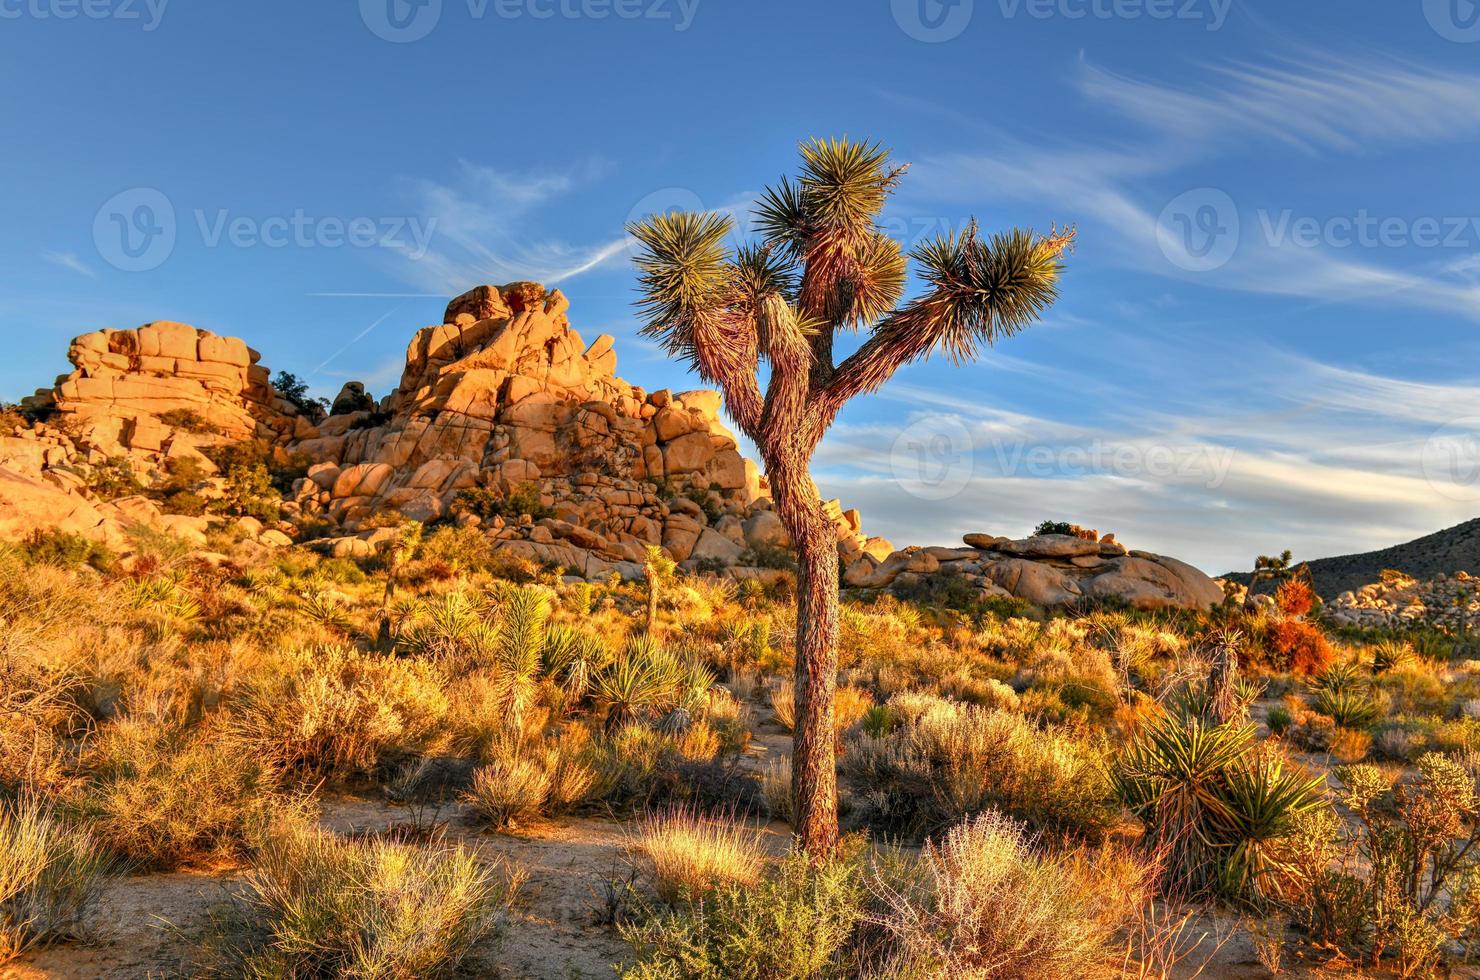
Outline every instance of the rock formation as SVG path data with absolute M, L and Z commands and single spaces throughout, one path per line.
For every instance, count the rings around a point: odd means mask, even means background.
M 69 354 L 77 370 L 26 403 L 50 419 L 0 439 L 0 537 L 14 538 L 42 526 L 123 543 L 128 523 L 147 523 L 201 539 L 207 518 L 165 514 L 141 496 L 103 502 L 88 494 L 85 467 L 128 456 L 147 482 L 171 471 L 171 461 L 189 457 L 209 472 L 203 448 L 249 439 L 262 440 L 306 470 L 283 509 L 289 520 L 339 529 L 315 544 L 341 556 L 371 555 L 392 535 L 382 525 L 390 511 L 420 522 L 451 520 L 483 530 L 507 553 L 585 577 L 638 576 L 645 548 L 658 545 L 688 569 L 763 580 L 783 576 L 790 539 L 771 507 L 766 482 L 720 418 L 720 397 L 712 391 L 646 391 L 618 377 L 612 336 L 586 343 L 569 323 L 566 297 L 534 283 L 479 287 L 451 301 L 442 324 L 422 328 L 411 341 L 399 387 L 378 403 L 358 382 L 345 385 L 328 416 L 314 425 L 271 387 L 258 355 L 241 342 L 170 322 L 89 334 L 75 340 Z M 1106 598 L 1145 608 L 1209 606 L 1222 600 L 1222 590 L 1202 573 L 1176 560 L 1127 549 L 1092 532 L 1013 539 L 970 533 L 963 548 L 894 548 L 888 541 L 864 535 L 860 514 L 830 501 L 847 586 L 908 592 L 932 577 L 963 583 L 980 597 L 1010 596 L 1048 607 Z M 254 521 L 250 536 L 265 544 L 283 545 L 291 525 L 271 529 Z
M 1440 628 L 1454 634 L 1469 635 L 1480 633 L 1480 579 L 1463 571 L 1426 580 L 1420 580 L 1396 571 L 1385 571 L 1378 582 L 1339 594 L 1326 608 L 1332 623 L 1345 626 L 1394 627 L 1425 625 Z

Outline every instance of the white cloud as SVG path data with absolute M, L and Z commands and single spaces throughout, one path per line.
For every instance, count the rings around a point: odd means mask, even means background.
M 449 184 L 423 178 L 412 183 L 411 196 L 421 218 L 436 222 L 430 250 L 418 259 L 407 255 L 406 275 L 417 286 L 442 294 L 455 295 L 477 284 L 529 279 L 556 285 L 624 256 L 630 242 L 625 235 L 593 243 L 574 244 L 553 238 L 539 239 L 540 231 L 527 219 L 534 210 L 568 194 L 600 173 L 602 167 L 594 162 L 571 172 L 521 176 L 464 161 Z
M 1370 57 L 1359 63 L 1305 51 L 1300 60 L 1260 64 L 1232 63 L 1211 68 L 1211 80 L 1198 91 L 1135 79 L 1088 65 L 1080 85 L 1088 96 L 1167 136 L 1224 144 L 1236 140 L 1280 141 L 1311 153 L 1321 150 L 1359 151 L 1375 145 L 1449 141 L 1480 133 L 1480 74 L 1420 68 Z
M 1089 65 L 1082 70 L 1079 87 L 1085 96 L 1141 124 L 1146 132 L 1137 144 L 1042 146 L 994 136 L 991 152 L 942 154 L 920 161 L 905 192 L 943 201 L 980 203 L 985 195 L 1034 204 L 1044 209 L 1043 223 L 1068 216 L 1088 226 L 1081 239 L 1104 257 L 1143 272 L 1227 290 L 1336 303 L 1366 302 L 1480 319 L 1480 291 L 1474 255 L 1448 264 L 1433 274 L 1375 259 L 1376 249 L 1360 260 L 1327 248 L 1309 248 L 1269 235 L 1256 216 L 1264 201 L 1233 201 L 1243 220 L 1236 253 L 1222 268 L 1195 272 L 1196 260 L 1171 261 L 1164 249 L 1180 247 L 1175 237 L 1157 234 L 1163 209 L 1177 194 L 1207 182 L 1195 168 L 1210 157 L 1271 140 L 1308 152 L 1465 139 L 1480 133 L 1480 75 L 1419 69 L 1392 63 L 1363 65 L 1312 56 L 1300 64 L 1236 65 L 1213 68 L 1205 91 L 1132 79 Z M 914 203 L 913 210 L 926 212 L 931 206 Z
M 42 259 L 50 263 L 90 278 L 96 278 L 96 272 L 81 260 L 76 253 L 68 251 L 43 250 L 40 254 Z
M 1155 362 L 1127 374 L 1100 398 L 1117 410 L 1086 421 L 1075 409 L 1065 409 L 1073 422 L 1021 412 L 910 385 L 892 385 L 883 392 L 914 409 L 870 424 L 844 419 L 822 444 L 816 459 L 817 480 L 824 492 L 864 511 L 867 531 L 903 543 L 952 543 L 969 530 L 1021 535 L 1041 520 L 1065 519 L 1115 532 L 1133 547 L 1174 554 L 1213 572 L 1244 568 L 1256 554 L 1289 547 L 1306 559 L 1391 545 L 1473 517 L 1473 502 L 1446 498 L 1423 471 L 1423 448 L 1436 429 L 1472 407 L 1480 415 L 1480 382 L 1432 383 L 1357 371 L 1255 346 L 1241 352 L 1264 386 L 1256 399 L 1238 387 L 1202 386 L 1197 404 L 1168 406 L 1176 396 L 1149 383 L 1161 370 Z M 970 433 L 972 450 L 956 464 L 971 467 L 961 491 L 944 500 L 921 500 L 895 475 L 893 447 L 902 430 L 917 423 Z M 1102 380 L 1061 367 L 1064 391 Z

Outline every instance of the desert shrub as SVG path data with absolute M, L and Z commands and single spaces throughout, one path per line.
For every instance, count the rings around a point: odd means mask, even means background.
M 75 569 L 85 565 L 101 571 L 112 565 L 117 558 L 111 551 L 101 544 L 81 536 L 59 531 L 43 531 L 38 529 L 30 534 L 20 545 L 19 550 L 30 563 L 49 565 L 65 569 Z
M 86 817 L 99 844 L 144 866 L 167 868 L 215 855 L 236 853 L 242 848 L 254 823 L 281 805 L 277 777 L 269 762 L 241 743 L 200 728 L 184 729 L 168 722 L 125 718 L 102 727 L 83 760 L 91 778 L 76 800 L 68 803 Z
M 32 948 L 75 936 L 85 914 L 94 906 L 107 879 L 109 863 L 91 836 L 32 803 L 12 807 L 0 805 L 0 966 Z
M 1035 526 L 1034 535 L 1058 535 L 1073 536 L 1076 532 L 1077 528 L 1070 523 L 1059 521 L 1045 521 Z
M 1283 736 L 1289 729 L 1293 720 L 1291 711 L 1287 707 L 1277 705 L 1270 708 L 1268 712 L 1266 721 L 1271 733 L 1276 736 Z
M 640 822 L 631 849 L 641 858 L 644 873 L 661 901 L 670 905 L 695 901 L 712 892 L 732 885 L 751 886 L 759 879 L 763 865 L 763 856 L 757 835 L 738 821 L 717 816 L 706 816 L 691 808 L 671 807 L 647 814 Z
M 1284 616 L 1295 619 L 1302 619 L 1310 613 L 1317 600 L 1315 592 L 1304 578 L 1292 578 L 1280 584 L 1275 593 L 1276 607 Z
M 1354 763 L 1366 758 L 1372 748 L 1373 737 L 1370 731 L 1347 728 L 1338 726 L 1332 731 L 1328 745 L 1328 751 L 1333 758 L 1344 763 Z
M 1303 818 L 1286 847 L 1288 914 L 1316 937 L 1374 965 L 1391 955 L 1402 977 L 1435 975 L 1448 946 L 1472 942 L 1480 925 L 1480 880 L 1477 876 L 1475 849 L 1480 837 L 1480 813 L 1473 776 L 1457 761 L 1432 752 L 1418 759 L 1416 778 L 1397 781 L 1370 764 L 1338 767 L 1339 798 L 1351 818 L 1328 806 Z
M 164 412 L 159 416 L 159 420 L 168 427 L 185 431 L 193 434 L 210 435 L 215 435 L 221 432 L 219 427 L 192 409 L 174 409 Z
M 1110 787 L 1104 777 L 1103 750 L 1064 729 L 1041 729 L 1020 715 L 917 695 L 898 695 L 887 704 L 897 723 L 889 734 L 879 739 L 862 734 L 848 740 L 840 769 L 860 818 L 877 829 L 921 837 L 987 809 L 997 809 L 1027 823 L 1032 829 L 1058 835 L 1096 836 L 1113 818 Z
M 1335 660 L 1335 652 L 1321 630 L 1313 624 L 1287 618 L 1271 624 L 1268 640 L 1272 665 L 1276 669 L 1306 676 L 1318 674 Z
M 918 977 L 1040 978 L 1046 980 L 1096 974 L 1113 952 L 1114 935 L 1132 917 L 1140 902 L 1145 873 L 1139 864 L 1080 854 L 1055 855 L 1039 853 L 1020 825 L 990 811 L 950 830 L 941 840 L 928 844 L 921 857 L 922 879 L 914 889 L 883 889 L 881 923 L 899 948 L 894 964 L 900 975 Z
M 859 976 L 857 940 L 866 927 L 868 895 L 863 868 L 857 861 L 833 860 L 813 866 L 804 854 L 794 854 L 784 859 L 774 871 L 756 881 L 719 888 L 702 901 L 656 912 L 621 930 L 636 952 L 636 962 L 621 973 L 628 980 L 667 980 L 678 977 L 700 980 L 779 980 L 783 978 L 833 980 Z
M 113 457 L 86 469 L 82 474 L 86 488 L 91 493 L 103 500 L 112 500 L 141 494 L 144 488 L 133 468 L 132 464 L 125 458 Z
M 759 782 L 739 765 L 738 755 L 721 753 L 720 741 L 706 723 L 696 722 L 681 731 L 659 731 L 647 725 L 630 723 L 592 738 L 584 757 L 596 775 L 596 782 L 589 796 L 611 809 L 649 809 L 667 803 L 682 803 L 701 808 L 732 807 L 747 809 L 758 802 Z
M 240 974 L 262 977 L 429 978 L 453 975 L 476 950 L 499 938 L 503 918 L 523 878 L 500 862 L 487 863 L 469 850 L 440 843 L 416 844 L 383 840 L 344 840 L 316 828 L 294 826 L 280 830 L 259 850 L 247 879 L 241 911 L 254 938 L 241 952 Z
M 459 492 L 455 499 L 455 506 L 484 520 L 500 518 L 506 521 L 518 522 L 525 516 L 538 520 L 554 516 L 553 508 L 543 505 L 538 485 L 531 483 L 523 483 L 511 488 L 507 494 L 497 488 L 481 487 L 468 488 Z
M 474 812 L 496 829 L 512 828 L 537 817 L 558 815 L 585 798 L 595 783 L 595 774 L 582 758 L 585 739 L 568 737 L 532 745 L 502 743 L 487 765 L 474 772 L 473 782 L 465 798 Z
M 307 776 L 347 776 L 371 773 L 383 760 L 421 753 L 439 737 L 448 707 L 441 671 L 429 663 L 363 653 L 347 648 L 293 651 L 247 680 L 236 707 L 236 729 L 253 754 L 283 769 Z
M 328 413 L 330 405 L 326 399 L 312 398 L 309 394 L 309 385 L 294 374 L 281 370 L 272 381 L 272 387 L 312 423 L 317 423 L 323 420 Z
M 59 792 L 68 783 L 66 738 L 86 722 L 74 695 L 79 679 L 66 672 L 46 668 L 29 657 L 6 653 L 4 641 L 0 641 L 0 800 L 13 796 L 37 794 L 45 796 Z M 15 624 L 18 633 L 29 624 L 19 622 Z M 4 620 L 3 603 L 0 603 L 0 621 Z
M 1252 898 L 1266 893 L 1285 870 L 1280 863 L 1280 846 L 1297 816 L 1321 805 L 1322 779 L 1305 777 L 1289 767 L 1274 745 L 1255 743 L 1253 725 L 1234 723 L 1219 725 L 1197 716 L 1167 712 L 1129 744 L 1112 769 L 1112 779 L 1123 803 L 1145 825 L 1147 846 L 1165 853 L 1164 889 L 1174 894 L 1219 894 L 1233 898 Z

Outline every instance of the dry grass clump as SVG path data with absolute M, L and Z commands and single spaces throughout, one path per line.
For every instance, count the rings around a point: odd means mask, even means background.
M 573 728 L 558 740 L 530 745 L 507 744 L 495 752 L 487 765 L 475 771 L 472 785 L 464 798 L 477 814 L 496 829 L 512 828 L 541 816 L 556 816 L 587 797 L 596 782 L 596 773 L 582 760 L 586 742 L 579 728 Z
M 438 843 L 410 844 L 384 840 L 345 840 L 315 828 L 289 824 L 280 828 L 260 850 L 247 877 L 243 912 L 254 937 L 236 951 L 240 961 L 233 973 L 261 977 L 427 978 L 451 975 L 498 934 L 502 919 L 522 881 L 522 875 L 499 862 L 487 862 L 468 849 Z
M 841 685 L 835 690 L 834 713 L 836 728 L 840 738 L 862 719 L 874 703 L 872 697 L 862 689 L 847 685 Z M 776 721 L 784 730 L 793 731 L 795 726 L 795 686 L 789 678 L 783 678 L 772 687 L 769 698 Z
M 87 817 L 99 844 L 144 866 L 167 867 L 241 850 L 255 821 L 285 805 L 276 771 L 247 745 L 206 728 L 183 729 L 167 722 L 123 718 L 104 727 L 94 739 L 84 761 L 91 779 L 70 804 Z
M 1064 978 L 1095 974 L 1112 952 L 1115 933 L 1133 917 L 1144 893 L 1144 870 L 1134 862 L 1073 854 L 1055 856 L 1036 852 L 1020 824 L 990 811 L 956 827 L 925 848 L 920 860 L 921 886 L 901 890 L 883 885 L 879 890 L 884 911 L 876 919 L 899 946 L 894 965 L 902 976 L 969 978 Z
M 657 910 L 621 930 L 637 953 L 636 961 L 621 972 L 625 980 L 670 980 L 677 977 L 753 980 L 765 978 L 801 978 L 831 980 L 873 975 L 873 952 L 864 938 L 871 928 L 865 920 L 868 899 L 863 862 L 836 859 L 814 865 L 804 854 L 792 854 L 754 882 L 734 883 L 704 893 L 704 900 Z
M 765 861 L 757 835 L 735 820 L 703 815 L 688 808 L 668 808 L 647 815 L 640 821 L 632 849 L 643 858 L 646 876 L 661 900 L 670 905 L 695 900 L 708 893 L 733 885 L 750 886 L 759 879 Z
M 861 735 L 849 740 L 840 769 L 862 820 L 883 831 L 923 836 L 989 808 L 998 809 L 1045 833 L 1095 837 L 1113 818 L 1111 791 L 1104 769 L 1105 751 L 1068 730 L 1051 727 L 1044 729 L 1018 714 L 966 705 L 924 695 L 898 695 L 888 702 L 887 732 L 879 736 Z
M 285 654 L 279 663 L 258 672 L 250 681 L 237 704 L 235 726 L 254 754 L 280 768 L 308 776 L 341 776 L 369 773 L 386 757 L 411 755 L 433 746 L 449 708 L 443 676 L 435 666 L 424 661 L 390 658 L 338 646 L 311 651 L 301 650 Z
M 0 967 L 33 947 L 72 937 L 76 933 L 85 914 L 94 906 L 108 877 L 108 861 L 89 833 L 62 821 L 44 809 L 30 803 L 0 807 Z
M 773 818 L 790 824 L 793 810 L 791 788 L 792 774 L 791 759 L 788 755 L 768 761 L 761 778 L 762 793 L 766 803 L 768 812 Z

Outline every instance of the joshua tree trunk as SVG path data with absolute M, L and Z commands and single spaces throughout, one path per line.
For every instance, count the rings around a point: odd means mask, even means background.
M 792 765 L 793 827 L 805 850 L 815 861 L 833 855 L 838 841 L 836 758 L 834 708 L 837 667 L 839 564 L 836 533 L 803 462 L 776 460 L 767 469 L 778 514 L 790 534 L 798 559 L 794 739 Z

